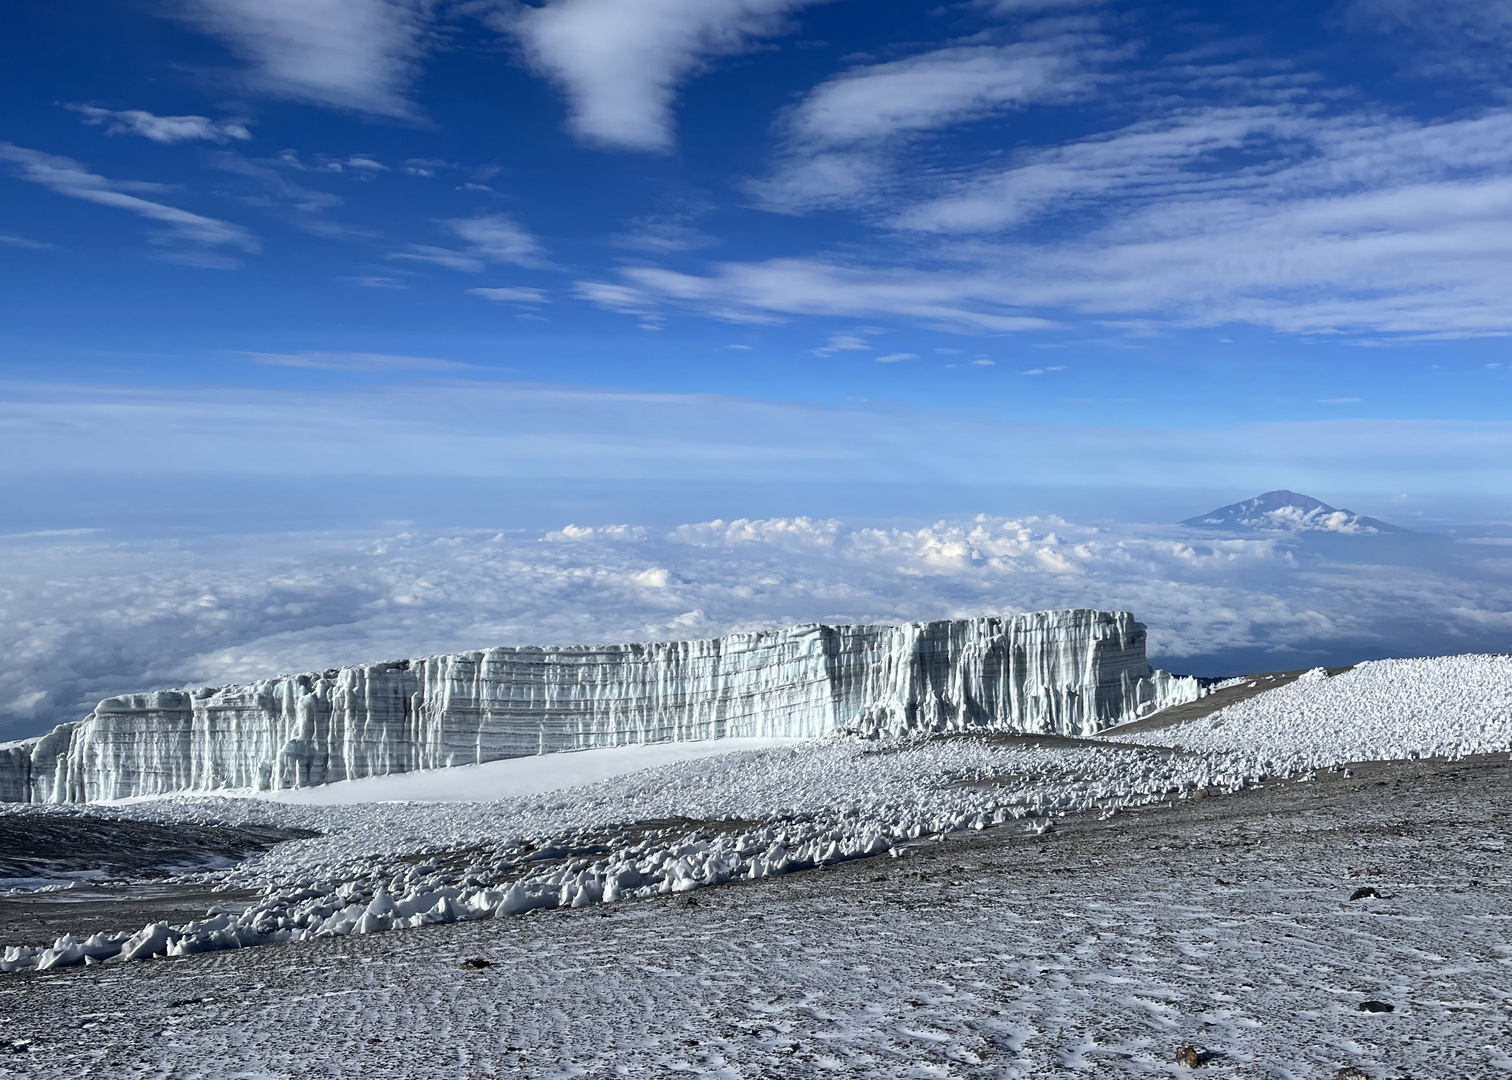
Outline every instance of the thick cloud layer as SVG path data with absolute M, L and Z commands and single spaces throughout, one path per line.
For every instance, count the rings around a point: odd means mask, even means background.
M 55 537 L 7 538 L 0 584 L 0 737 L 18 738 L 81 715 L 107 694 L 186 684 L 213 685 L 342 664 L 502 644 L 674 639 L 807 621 L 901 621 L 1074 606 L 1130 609 L 1151 626 L 1152 657 L 1173 670 L 1215 674 L 1348 662 L 1369 657 L 1512 649 L 1512 559 L 1506 544 L 1459 542 L 1432 536 L 1226 539 L 1174 527 L 1099 529 L 1052 519 L 979 519 L 875 530 L 808 518 L 703 522 L 671 528 L 569 526 L 543 534 L 476 532 L 117 543 Z

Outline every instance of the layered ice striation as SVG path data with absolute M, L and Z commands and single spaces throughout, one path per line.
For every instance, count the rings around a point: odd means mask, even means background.
M 589 646 L 522 646 L 357 666 L 227 687 L 164 691 L 105 698 L 85 720 L 61 725 L 42 737 L 0 747 L 0 801 L 77 802 L 173 792 L 235 788 L 280 789 L 553 752 L 642 743 L 763 736 L 814 737 L 845 730 L 868 736 L 991 729 L 1079 736 L 1201 695 L 1199 681 L 1151 670 L 1145 658 L 1146 630 L 1130 614 L 1082 609 L 901 625 L 804 626 L 683 642 Z

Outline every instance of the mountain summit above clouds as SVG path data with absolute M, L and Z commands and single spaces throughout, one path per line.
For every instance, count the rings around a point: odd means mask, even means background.
M 1285 490 L 1275 490 L 1245 501 L 1235 503 L 1181 522 L 1184 526 L 1242 531 L 1267 530 L 1297 533 L 1322 532 L 1351 535 L 1401 534 L 1411 531 L 1348 510 L 1335 508 L 1309 496 Z

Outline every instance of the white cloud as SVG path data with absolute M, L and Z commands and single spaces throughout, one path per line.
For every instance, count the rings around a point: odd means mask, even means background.
M 542 250 L 541 245 L 508 214 L 497 213 L 462 219 L 451 219 L 446 223 L 450 229 L 469 244 L 469 249 L 492 262 L 512 263 L 524 266 L 540 265 Z
M 650 294 L 632 287 L 616 283 L 597 281 L 579 281 L 574 283 L 574 296 L 611 311 L 648 318 L 655 317 L 656 302 Z
M 1005 309 L 1000 286 L 971 271 L 957 274 L 844 266 L 818 260 L 776 259 L 758 263 L 721 263 L 710 276 L 698 276 L 652 267 L 627 268 L 624 273 L 641 295 L 681 304 L 730 321 L 771 321 L 796 314 L 862 317 L 910 317 L 954 331 L 1018 331 L 1053 327 L 1050 320 Z
M 989 232 L 1104 200 L 1122 209 L 1131 204 L 1189 199 L 1208 190 L 1221 197 L 1264 186 L 1268 169 L 1252 168 L 1239 173 L 1212 169 L 1207 163 L 1220 153 L 1272 148 L 1283 140 L 1306 140 L 1322 134 L 1325 122 L 1296 106 L 1261 105 L 1238 107 L 1195 108 L 1137 123 L 1119 131 L 1053 147 L 1024 152 L 1010 169 L 982 172 L 953 186 L 955 190 L 906 209 L 892 220 L 900 227 L 932 232 Z
M 66 107 L 82 114 L 87 124 L 108 125 L 107 134 L 136 134 L 155 142 L 166 144 L 190 140 L 205 140 L 222 143 L 232 140 L 248 140 L 253 136 L 243 123 L 225 121 L 219 122 L 198 115 L 170 116 L 159 116 L 143 110 L 112 110 L 84 104 L 74 104 Z
M 5 234 L 0 234 L 0 245 L 36 250 L 51 249 L 55 245 Z
M 493 21 L 497 27 L 517 36 L 533 67 L 562 85 L 570 101 L 572 129 L 580 139 L 610 147 L 637 150 L 667 150 L 673 143 L 671 108 L 677 88 L 717 57 L 747 51 L 756 40 L 785 31 L 787 14 L 816 0 L 556 0 L 539 7 L 516 5 Z
M 481 258 L 474 255 L 452 249 L 432 245 L 410 244 L 403 251 L 391 253 L 390 258 L 427 263 L 465 272 L 480 273 L 487 268 L 487 263 Z
M 346 276 L 336 279 L 341 281 L 367 288 L 376 288 L 400 290 L 409 288 L 408 283 L 391 275 L 379 274 L 371 274 L 367 275 Z
M 816 356 L 825 357 L 844 351 L 857 351 L 868 350 L 873 347 L 862 336 L 854 334 L 831 335 L 824 346 L 812 350 L 812 354 Z
M 719 242 L 716 238 L 678 218 L 651 216 L 632 221 L 630 231 L 611 237 L 611 242 L 619 247 L 634 250 L 663 253 L 689 251 L 711 246 Z
M 1067 99 L 1085 93 L 1091 86 L 1081 54 L 1088 42 L 1082 35 L 1059 35 L 1047 41 L 1029 41 L 1000 46 L 968 45 L 945 48 L 898 61 L 858 67 L 817 86 L 795 110 L 790 122 L 793 136 L 806 143 L 834 145 L 873 141 L 957 124 L 1036 102 Z
M 1504 0 L 1355 0 L 1346 7 L 1352 28 L 1372 30 L 1387 37 L 1389 45 L 1405 56 L 1408 71 L 1430 77 L 1448 77 L 1488 83 L 1504 91 L 1509 67 L 1508 51 L 1512 44 L 1512 2 Z
M 543 249 L 538 241 L 509 215 L 497 213 L 462 219 L 451 219 L 444 222 L 445 227 L 468 244 L 462 251 L 431 245 L 410 244 L 402 251 L 391 254 L 391 258 L 430 263 L 465 272 L 482 272 L 488 264 L 507 263 L 528 267 L 546 266 Z
M 411 116 L 413 109 L 404 96 L 424 48 L 432 0 L 182 0 L 184 14 L 193 24 L 224 39 L 233 51 L 253 66 L 246 82 L 260 91 L 331 106 L 396 117 Z
M 534 304 L 549 303 L 550 301 L 544 290 L 531 287 L 495 287 L 493 288 L 473 288 L 465 291 L 470 295 L 474 295 L 497 302 L 503 302 L 523 304 Z
M 875 361 L 879 363 L 892 363 L 910 360 L 919 358 L 917 354 L 903 352 L 876 357 Z
M 1067 314 L 1191 326 L 1246 322 L 1297 334 L 1380 333 L 1440 338 L 1512 333 L 1512 110 L 1493 109 L 1476 116 L 1431 124 L 1366 113 L 1327 117 L 1308 105 L 1186 108 L 1103 135 L 1022 154 L 1017 162 L 949 183 L 944 194 L 894 211 L 892 223 L 938 239 L 911 245 L 900 264 L 815 258 L 724 264 L 702 277 L 643 267 L 624 271 L 632 283 L 669 301 L 704 310 L 915 318 L 949 329 L 1012 330 L 1067 320 Z M 1226 163 L 1234 153 L 1244 156 L 1242 168 Z
M 1280 669 L 1380 655 L 1512 648 L 1512 599 L 1498 546 L 1443 543 L 1429 558 L 1421 547 L 1400 560 L 1379 545 L 1308 547 L 1307 539 L 1221 540 L 1177 527 L 1082 525 L 1054 518 L 979 517 L 881 528 L 803 517 L 703 521 L 674 526 L 569 526 L 541 535 L 480 530 L 260 536 L 254 546 L 233 537 L 126 541 L 110 536 L 0 538 L 0 603 L 8 617 L 0 623 L 0 738 L 24 736 L 81 716 L 103 696 L 177 685 L 217 685 L 343 664 L 507 644 L 662 640 L 803 622 L 892 622 L 1077 606 L 1131 610 L 1150 626 L 1151 652 L 1170 668 L 1215 673 Z
M 289 354 L 250 352 L 240 354 L 252 362 L 265 366 L 362 372 L 378 372 L 411 370 L 434 371 L 468 369 L 473 365 L 437 358 L 356 352 L 324 352 L 314 351 Z
M 979 42 L 954 45 L 896 61 L 861 65 L 821 83 L 788 115 L 786 126 L 787 147 L 772 175 L 748 186 L 764 208 L 785 212 L 877 202 L 898 185 L 894 174 L 910 140 L 915 136 L 1039 104 L 1068 101 L 1087 95 L 1098 81 L 1091 69 L 1115 55 L 1104 47 L 1104 39 L 1084 25 L 1071 29 L 1059 21 L 1022 27 L 1024 39 L 1006 45 Z
M 157 190 L 157 185 L 112 180 L 90 172 L 77 161 L 0 142 L 0 161 L 9 162 L 22 179 L 44 186 L 62 195 L 129 212 L 166 226 L 167 231 L 158 239 L 176 245 L 169 256 L 210 265 L 225 265 L 231 261 L 212 250 L 227 247 L 254 253 L 259 247 L 251 233 L 239 226 L 143 198 L 130 192 L 134 190 Z

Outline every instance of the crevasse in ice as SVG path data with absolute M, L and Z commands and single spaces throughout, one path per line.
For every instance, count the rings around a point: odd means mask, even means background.
M 1145 654 L 1145 628 L 1129 614 L 1079 610 L 895 625 L 812 625 L 691 641 L 643 644 L 509 647 L 335 669 L 228 687 L 162 691 L 107 698 L 87 717 L 37 738 L 0 748 L 0 801 L 77 802 L 171 792 L 234 788 L 277 789 L 553 752 L 637 743 L 761 736 L 817 736 L 848 730 L 865 736 L 987 729 L 1080 735 L 1201 695 L 1199 681 L 1150 670 Z

